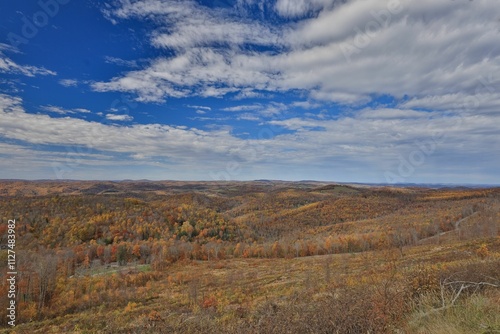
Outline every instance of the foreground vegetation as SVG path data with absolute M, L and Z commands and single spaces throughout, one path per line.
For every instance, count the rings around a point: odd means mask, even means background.
M 263 182 L 238 183 L 61 182 L 4 182 L 0 187 L 0 206 L 3 217 L 0 226 L 2 245 L 6 243 L 6 222 L 16 218 L 18 272 L 18 332 L 89 333 L 470 333 L 500 333 L 500 189 L 468 189 L 370 188 L 305 182 L 301 183 Z M 6 273 L 6 251 L 1 250 L 1 274 Z M 2 277 L 1 296 L 8 294 L 6 280 Z M 0 308 L 5 309 L 7 300 L 0 299 Z M 5 326 L 8 319 L 3 317 L 0 321 Z

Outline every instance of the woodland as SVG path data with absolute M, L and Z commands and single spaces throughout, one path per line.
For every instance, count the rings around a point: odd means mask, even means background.
M 5 333 L 487 333 L 500 333 L 500 188 L 452 188 L 396 187 L 304 181 L 288 182 L 262 180 L 249 182 L 99 181 L 10 181 L 0 181 L 0 309 L 7 309 L 8 222 L 15 219 L 17 282 L 16 290 L 17 316 L 16 327 L 9 326 L 7 316 L 0 317 L 0 325 Z

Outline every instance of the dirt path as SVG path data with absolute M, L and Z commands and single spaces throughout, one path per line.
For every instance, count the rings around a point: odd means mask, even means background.
M 465 221 L 474 216 L 479 212 L 477 211 L 470 215 L 459 220 L 454 223 L 454 229 L 449 231 L 439 233 L 435 235 L 422 239 L 421 239 L 416 243 L 419 245 L 425 244 L 427 242 L 445 235 L 455 232 L 460 229 L 460 224 Z

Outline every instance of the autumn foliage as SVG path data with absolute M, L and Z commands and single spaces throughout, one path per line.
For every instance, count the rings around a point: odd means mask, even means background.
M 19 322 L 28 324 L 73 315 L 85 316 L 99 309 L 109 317 L 109 312 L 121 312 L 139 320 L 134 326 L 160 331 L 168 327 L 173 332 L 204 332 L 251 332 L 256 330 L 267 333 L 298 332 L 321 332 L 325 325 L 331 332 L 360 333 L 388 333 L 408 326 L 408 314 L 425 304 L 421 300 L 441 293 L 444 276 L 453 277 L 463 268 L 476 268 L 494 279 L 499 257 L 500 190 L 496 189 L 470 189 L 370 188 L 328 184 L 248 182 L 240 183 L 99 183 L 93 182 L 42 183 L 6 182 L 0 185 L 0 237 L 5 245 L 8 219 L 16 219 Z M 5 272 L 6 256 L 2 249 L 2 276 Z M 0 294 L 5 295 L 8 287 L 3 279 Z M 315 261 L 311 270 L 302 261 Z M 169 305 L 155 302 L 169 299 Z M 479 275 L 464 278 L 479 280 Z M 212 275 L 206 279 L 201 272 Z M 0 308 L 7 307 L 2 299 Z

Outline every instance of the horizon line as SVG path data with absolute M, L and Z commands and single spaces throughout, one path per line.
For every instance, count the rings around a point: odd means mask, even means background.
M 11 181 L 34 182 L 113 182 L 183 182 L 216 183 L 228 183 L 233 182 L 237 183 L 254 182 L 272 182 L 295 183 L 311 182 L 312 183 L 325 183 L 346 185 L 353 184 L 360 185 L 399 186 L 462 186 L 466 187 L 469 186 L 478 187 L 482 186 L 491 187 L 500 187 L 500 184 L 490 183 L 444 183 L 422 182 L 401 182 L 397 183 L 377 182 L 344 181 L 312 180 L 313 179 L 295 180 L 267 179 L 237 180 L 198 180 L 164 179 L 160 179 L 156 180 L 152 179 L 120 179 L 116 180 L 110 179 L 26 179 L 18 178 L 6 179 L 0 178 L 0 182 Z

